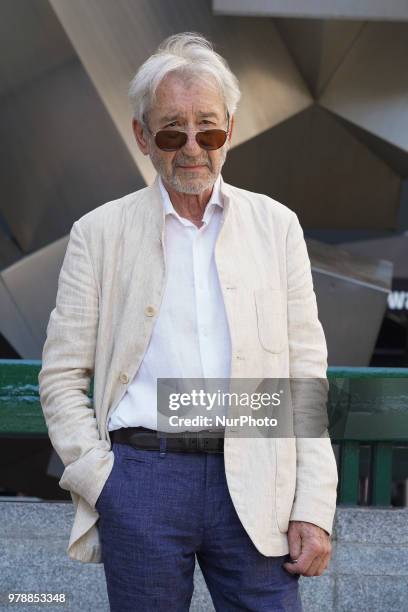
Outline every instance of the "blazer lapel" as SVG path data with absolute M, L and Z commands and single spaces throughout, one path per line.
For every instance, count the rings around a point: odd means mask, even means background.
M 149 342 L 156 317 L 161 305 L 165 283 L 165 262 L 163 246 L 164 212 L 160 190 L 157 177 L 153 184 L 145 188 L 143 194 L 131 202 L 123 211 L 120 246 L 115 260 L 111 265 L 116 265 L 118 277 L 115 281 L 115 300 L 122 306 L 116 310 L 116 320 L 112 321 L 116 330 L 113 357 L 116 363 L 113 396 L 110 402 L 109 415 L 119 403 L 128 387 L 119 381 L 119 376 L 124 372 L 131 381 L 139 368 Z

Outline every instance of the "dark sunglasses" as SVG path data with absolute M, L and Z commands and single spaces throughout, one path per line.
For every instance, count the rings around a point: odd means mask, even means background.
M 188 135 L 186 132 L 174 130 L 159 130 L 154 136 L 155 142 L 158 148 L 167 152 L 175 151 L 183 147 L 187 143 Z M 229 123 L 229 114 L 228 119 L 227 131 L 219 129 L 211 129 L 204 131 L 199 131 L 195 133 L 195 138 L 200 147 L 206 150 L 216 150 L 222 147 L 225 143 L 228 135 Z
M 181 131 L 171 130 L 162 130 L 156 133 L 155 138 L 156 145 L 162 150 L 167 151 L 175 151 L 183 147 L 187 143 L 188 137 L 187 133 Z M 195 138 L 200 147 L 206 150 L 215 150 L 221 148 L 225 143 L 227 138 L 228 132 L 220 129 L 212 129 L 196 133 Z

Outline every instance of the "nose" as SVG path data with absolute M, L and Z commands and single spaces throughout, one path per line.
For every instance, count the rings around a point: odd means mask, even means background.
M 187 142 L 182 148 L 186 155 L 193 156 L 200 155 L 202 151 L 199 145 L 196 140 L 196 129 L 186 131 L 187 137 Z

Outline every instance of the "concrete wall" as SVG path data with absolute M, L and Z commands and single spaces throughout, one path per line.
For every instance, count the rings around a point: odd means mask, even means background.
M 387 612 L 405 610 L 408 593 L 408 509 L 337 508 L 333 541 L 334 550 L 330 567 L 322 577 L 300 579 L 304 612 L 340 611 L 349 612 L 365 610 Z M 1 501 L 0 506 L 0 593 L 15 592 L 65 592 L 70 603 L 61 609 L 85 612 L 109 612 L 103 566 L 99 564 L 84 564 L 69 559 L 66 550 L 73 517 L 73 508 L 71 502 L 45 502 Z M 196 563 L 195 588 L 191 612 L 211 612 L 213 608 L 201 573 Z M 28 605 L 19 605 L 19 611 L 43 611 L 44 606 Z M 0 610 L 8 609 L 3 599 L 0 603 Z

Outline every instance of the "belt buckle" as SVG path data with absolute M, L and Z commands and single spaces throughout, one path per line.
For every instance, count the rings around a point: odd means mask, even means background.
M 183 438 L 183 445 L 184 449 L 188 452 L 196 452 L 200 451 L 210 453 L 218 453 L 222 452 L 218 447 L 218 442 L 215 442 L 214 446 L 210 445 L 213 439 L 214 440 L 218 441 L 218 438 L 208 436 L 206 431 L 202 432 L 201 431 L 184 433 Z

